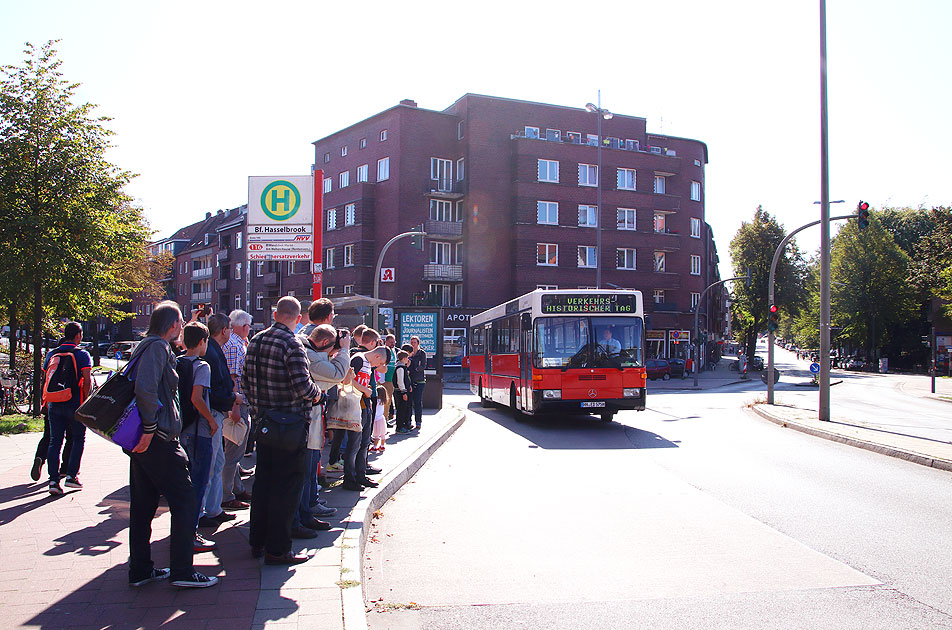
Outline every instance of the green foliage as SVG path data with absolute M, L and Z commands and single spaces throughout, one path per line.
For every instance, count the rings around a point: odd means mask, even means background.
M 739 335 L 739 341 L 747 346 L 747 354 L 753 356 L 757 334 L 766 328 L 769 272 L 774 253 L 787 234 L 775 218 L 758 206 L 751 222 L 744 222 L 730 243 L 730 251 L 735 276 L 744 276 L 750 268 L 751 285 L 738 281 L 733 282 L 732 320 L 734 329 Z M 802 279 L 804 272 L 804 263 L 795 242 L 791 242 L 786 251 L 779 259 L 775 275 L 775 299 L 781 310 L 780 317 L 781 322 L 790 316 L 802 295 Z
M 93 115 L 94 105 L 74 103 L 77 84 L 63 79 L 53 41 L 38 50 L 28 43 L 23 66 L 3 66 L 0 81 L 0 267 L 5 271 L 0 286 L 0 298 L 8 307 L 15 306 L 20 316 L 31 315 L 37 342 L 44 321 L 59 318 L 83 319 L 98 315 L 121 319 L 125 314 L 116 309 L 134 293 L 148 287 L 134 267 L 141 267 L 146 261 L 145 247 L 150 231 L 140 209 L 131 206 L 123 188 L 133 176 L 105 159 L 112 133 L 103 124 L 110 119 Z M 38 367 L 38 352 L 34 357 L 34 367 Z
M 933 227 L 931 231 L 923 236 L 916 244 L 910 267 L 910 279 L 913 285 L 929 296 L 938 297 L 945 301 L 944 309 L 946 317 L 952 317 L 952 210 L 948 207 L 937 207 L 929 211 L 929 219 Z

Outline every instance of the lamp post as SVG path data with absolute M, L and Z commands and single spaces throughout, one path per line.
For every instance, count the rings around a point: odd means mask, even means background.
M 586 109 L 590 112 L 597 114 L 597 192 L 596 205 L 597 209 L 596 220 L 596 289 L 601 288 L 602 250 L 601 238 L 602 234 L 602 161 L 601 154 L 603 141 L 602 136 L 602 119 L 608 120 L 612 118 L 613 114 L 609 111 L 601 107 L 600 95 L 600 89 L 598 92 L 598 105 L 591 103 L 586 103 Z

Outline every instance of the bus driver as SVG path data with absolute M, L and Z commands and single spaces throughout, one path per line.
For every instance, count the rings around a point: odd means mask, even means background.
M 620 355 L 622 349 L 621 344 L 617 339 L 614 339 L 610 327 L 604 327 L 602 335 L 602 341 L 598 344 L 606 353 L 609 356 L 616 356 Z

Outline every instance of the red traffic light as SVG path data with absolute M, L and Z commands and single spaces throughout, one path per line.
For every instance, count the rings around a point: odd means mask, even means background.
M 770 313 L 773 314 L 778 312 L 778 308 L 775 304 L 771 304 L 773 305 L 770 305 L 769 310 Z
M 861 211 L 865 211 L 869 209 L 869 205 L 868 203 L 864 201 L 860 201 L 858 205 L 858 210 Z

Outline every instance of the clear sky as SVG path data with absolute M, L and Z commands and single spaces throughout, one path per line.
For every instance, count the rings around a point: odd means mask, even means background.
M 65 77 L 83 83 L 79 96 L 114 118 L 114 163 L 139 175 L 128 190 L 146 210 L 159 237 L 215 211 L 246 203 L 248 175 L 307 174 L 313 161 L 312 141 L 410 98 L 424 108 L 442 110 L 466 92 L 581 107 L 602 92 L 602 105 L 616 113 L 646 117 L 649 131 L 701 140 L 708 144 L 710 162 L 706 171 L 706 218 L 713 229 L 726 275 L 729 240 L 760 203 L 789 229 L 819 218 L 819 67 L 819 0 L 793 2 L 682 0 L 604 0 L 598 3 L 517 1 L 449 2 L 298 2 L 71 0 L 0 0 L 0 64 L 21 64 L 23 43 L 58 39 Z M 952 126 L 948 118 L 952 96 L 952 49 L 948 44 L 952 4 L 946 0 L 828 0 L 831 199 L 845 199 L 832 214 L 850 214 L 861 197 L 875 206 L 928 206 L 952 203 Z M 819 244 L 819 227 L 798 239 L 810 254 Z

